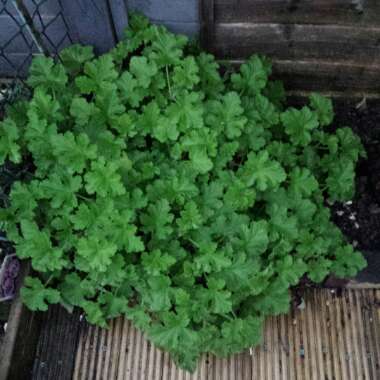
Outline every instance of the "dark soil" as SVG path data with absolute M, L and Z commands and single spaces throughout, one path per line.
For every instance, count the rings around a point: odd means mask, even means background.
M 335 106 L 336 116 L 334 120 L 334 127 L 350 126 L 360 137 L 367 153 L 367 158 L 360 161 L 356 171 L 356 194 L 351 202 L 337 203 L 332 206 L 334 221 L 342 231 L 347 238 L 358 250 L 363 252 L 368 262 L 368 266 L 363 272 L 359 274 L 357 279 L 362 282 L 380 283 L 380 101 L 368 101 L 361 104 L 350 102 L 336 102 Z

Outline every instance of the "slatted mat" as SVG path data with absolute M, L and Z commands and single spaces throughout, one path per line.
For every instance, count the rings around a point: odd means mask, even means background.
M 189 374 L 177 368 L 167 354 L 157 349 L 136 329 L 126 320 L 120 318 L 113 321 L 108 330 L 93 327 L 89 327 L 82 331 L 77 349 L 73 380 L 80 380 L 231 380 L 355 380 L 380 379 L 380 290 L 343 290 L 341 294 L 334 293 L 329 290 L 312 290 L 305 296 L 305 308 L 294 310 L 288 314 L 267 320 L 262 344 L 251 352 L 247 352 L 224 359 L 218 359 L 211 355 L 203 357 L 195 373 Z

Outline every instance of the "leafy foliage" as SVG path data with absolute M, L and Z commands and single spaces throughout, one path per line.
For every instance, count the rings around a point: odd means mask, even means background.
M 156 344 L 169 351 L 181 366 L 192 371 L 202 351 L 226 356 L 258 343 L 265 316 L 286 312 L 289 306 L 289 287 L 297 284 L 303 275 L 319 283 L 331 272 L 339 276 L 351 276 L 366 265 L 363 257 L 345 242 L 338 228 L 332 224 L 324 199 L 345 200 L 353 196 L 355 163 L 364 152 L 359 140 L 349 128 L 328 129 L 333 117 L 331 101 L 316 94 L 311 95 L 310 104 L 298 109 L 285 107 L 281 83 L 270 81 L 271 65 L 266 59 L 255 55 L 234 74 L 221 76 L 213 56 L 203 53 L 192 55 L 185 37 L 171 34 L 163 27 L 150 25 L 144 17 L 134 15 L 124 41 L 107 54 L 95 59 L 91 48 L 75 45 L 64 50 L 60 64 L 42 56 L 33 61 L 28 82 L 33 91 L 32 100 L 14 105 L 0 126 L 0 161 L 33 160 L 35 172 L 31 179 L 15 183 L 10 194 L 10 206 L 4 211 L 7 236 L 13 240 L 20 258 L 29 258 L 37 276 L 27 278 L 22 294 L 25 302 L 32 310 L 46 310 L 48 302 L 81 307 L 90 322 L 105 326 L 107 319 L 124 314 L 147 333 Z

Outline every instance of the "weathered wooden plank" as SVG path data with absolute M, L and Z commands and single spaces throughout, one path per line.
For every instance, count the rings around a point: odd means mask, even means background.
M 356 63 L 363 62 L 367 64 L 380 62 L 380 27 L 359 27 L 330 25 L 326 26 L 316 25 L 286 24 L 268 24 L 225 23 L 216 25 L 212 47 L 218 58 L 224 57 L 232 59 L 246 57 L 254 53 L 260 53 L 280 59 L 302 59 L 313 58 L 337 60 L 342 59 L 354 59 Z
M 41 332 L 37 347 L 33 370 L 33 380 L 51 379 L 70 380 L 73 374 L 75 354 L 79 336 L 80 324 L 79 311 L 77 310 L 70 314 L 60 306 L 50 306 L 48 313 L 43 315 Z
M 307 91 L 336 91 L 344 93 L 348 96 L 355 93 L 372 94 L 376 95 L 380 93 L 380 66 L 374 66 L 358 65 L 353 62 L 331 62 L 317 59 L 313 60 L 296 61 L 290 60 L 280 60 L 274 59 L 273 66 L 274 78 L 283 79 L 286 89 L 290 90 Z
M 291 313 L 281 316 L 268 318 L 265 325 L 264 338 L 260 346 L 239 355 L 232 355 L 228 358 L 216 358 L 211 355 L 204 356 L 193 374 L 188 373 L 176 367 L 168 354 L 161 351 L 147 341 L 145 337 L 126 320 L 116 319 L 107 330 L 91 327 L 91 333 L 83 331 L 78 348 L 74 380 L 96 379 L 135 380 L 146 379 L 175 380 L 239 380 L 258 379 L 262 380 L 325 379 L 345 380 L 350 379 L 379 379 L 380 322 L 379 317 L 379 293 L 373 290 L 359 291 L 343 290 L 341 296 L 328 290 L 319 289 L 308 291 L 305 295 L 305 309 L 294 308 Z M 95 362 L 98 366 L 90 366 Z M 102 362 L 104 357 L 109 359 Z
M 202 5 L 200 17 L 200 39 L 202 47 L 210 52 L 213 52 L 215 34 L 214 15 L 214 0 L 210 0 L 208 1 L 202 2 Z
M 215 18 L 217 22 L 251 22 L 292 23 L 333 24 L 338 25 L 343 24 L 366 25 L 378 25 L 380 18 L 380 2 L 376 0 L 359 1 L 345 0 L 318 0 L 300 1 L 278 0 L 242 0 L 238 1 L 226 0 L 215 0 Z
M 272 59 L 273 71 L 272 78 L 282 80 L 286 89 L 290 94 L 303 95 L 307 96 L 311 92 L 316 91 L 325 93 L 335 97 L 346 97 L 353 98 L 367 96 L 370 98 L 380 98 L 380 66 L 366 65 L 358 65 L 353 61 L 335 62 L 316 59 L 302 60 L 288 60 Z M 232 60 L 227 62 L 238 68 L 244 61 L 242 60 Z M 222 64 L 226 61 L 219 61 Z
M 11 308 L 8 321 L 7 330 L 0 346 L 0 380 L 17 380 L 30 379 L 32 371 L 33 364 L 41 323 L 41 314 L 31 312 L 23 305 L 19 295 L 13 302 Z M 22 279 L 28 273 L 29 269 L 27 265 L 23 264 L 20 277 Z

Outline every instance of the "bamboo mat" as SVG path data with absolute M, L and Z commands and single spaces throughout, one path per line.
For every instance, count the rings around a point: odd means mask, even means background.
M 75 361 L 74 380 L 225 380 L 357 380 L 380 380 L 380 290 L 344 290 L 338 295 L 328 290 L 312 290 L 305 296 L 305 307 L 275 318 L 269 318 L 266 324 L 263 342 L 258 348 L 224 359 L 218 359 L 210 355 L 202 358 L 195 373 L 189 374 L 177 368 L 167 354 L 157 349 L 137 330 L 127 321 L 121 318 L 114 320 L 108 330 L 90 327 L 81 334 Z

